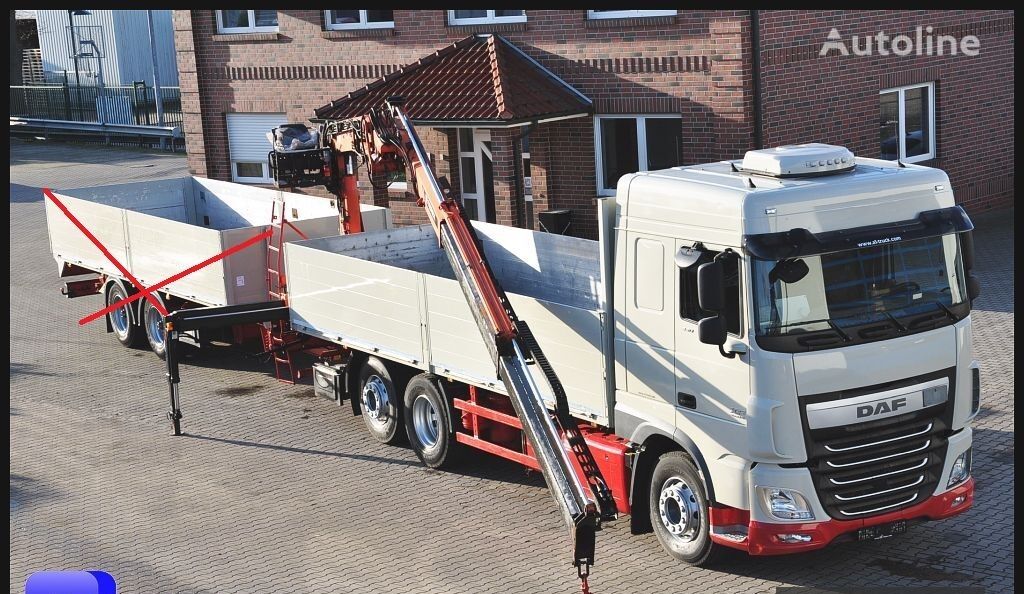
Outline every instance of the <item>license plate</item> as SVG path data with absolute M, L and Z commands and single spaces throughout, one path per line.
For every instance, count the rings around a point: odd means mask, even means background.
M 894 522 L 863 528 L 858 531 L 858 540 L 876 540 L 888 538 L 897 535 L 905 533 L 907 528 L 906 520 L 900 520 Z

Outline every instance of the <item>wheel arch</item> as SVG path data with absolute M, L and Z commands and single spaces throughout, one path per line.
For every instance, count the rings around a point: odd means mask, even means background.
M 631 508 L 630 521 L 631 533 L 638 534 L 652 531 L 649 518 L 647 493 L 654 468 L 660 456 L 671 451 L 682 451 L 692 460 L 699 470 L 709 505 L 715 502 L 713 481 L 704 457 L 695 443 L 687 435 L 675 429 L 664 428 L 649 424 L 640 424 L 633 433 L 629 440 L 641 444 L 640 452 L 633 465 L 630 487 L 630 504 Z
M 119 278 L 113 277 L 108 277 L 104 284 L 102 292 L 104 305 L 108 303 L 109 293 L 114 286 L 118 286 L 124 291 L 125 295 L 130 296 L 137 292 L 131 284 L 126 282 Z M 141 307 L 141 303 L 145 299 L 138 299 L 128 307 L 131 324 L 141 327 L 142 323 Z M 110 316 L 104 316 L 106 328 L 107 332 L 113 332 L 113 328 L 110 322 Z

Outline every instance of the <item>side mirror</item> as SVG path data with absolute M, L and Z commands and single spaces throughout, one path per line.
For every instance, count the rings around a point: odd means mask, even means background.
M 698 323 L 698 337 L 700 342 L 711 345 L 716 345 L 720 346 L 724 344 L 727 336 L 725 325 L 723 319 L 717 316 L 701 319 Z
M 966 231 L 959 234 L 962 260 L 963 266 L 966 271 L 973 269 L 975 262 L 975 253 L 973 237 L 973 231 Z
M 724 309 L 724 283 L 723 268 L 720 262 L 716 261 L 700 265 L 697 270 L 698 304 L 702 310 L 716 313 Z
M 967 280 L 967 288 L 968 296 L 971 301 L 977 299 L 980 294 L 981 290 L 980 282 L 976 276 L 972 275 L 968 275 Z

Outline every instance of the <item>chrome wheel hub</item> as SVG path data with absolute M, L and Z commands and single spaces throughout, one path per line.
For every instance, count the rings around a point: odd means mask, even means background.
M 659 497 L 659 515 L 664 526 L 673 537 L 684 542 L 691 542 L 699 536 L 701 522 L 701 510 L 699 502 L 693 490 L 681 478 L 674 477 L 665 482 Z
M 412 411 L 413 425 L 417 439 L 426 448 L 431 448 L 437 444 L 439 435 L 437 412 L 428 398 L 420 393 L 416 398 L 413 404 Z
M 391 401 L 386 386 L 379 376 L 373 375 L 368 378 L 364 384 L 361 396 L 361 401 L 363 413 L 374 426 L 385 429 L 390 418 L 389 412 Z

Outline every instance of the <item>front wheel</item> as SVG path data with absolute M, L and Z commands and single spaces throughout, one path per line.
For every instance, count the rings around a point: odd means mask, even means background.
M 650 519 L 656 535 L 663 548 L 676 559 L 695 566 L 709 565 L 720 554 L 721 546 L 714 543 L 710 537 L 709 508 L 703 483 L 697 470 L 690 458 L 682 451 L 671 451 L 660 456 L 653 472 L 649 496 Z
M 456 460 L 460 444 L 456 442 L 453 431 L 448 420 L 450 416 L 447 402 L 441 393 L 432 377 L 428 375 L 418 375 L 409 381 L 404 397 L 404 413 L 405 425 L 410 444 L 419 459 L 429 468 L 441 468 L 450 465 Z

